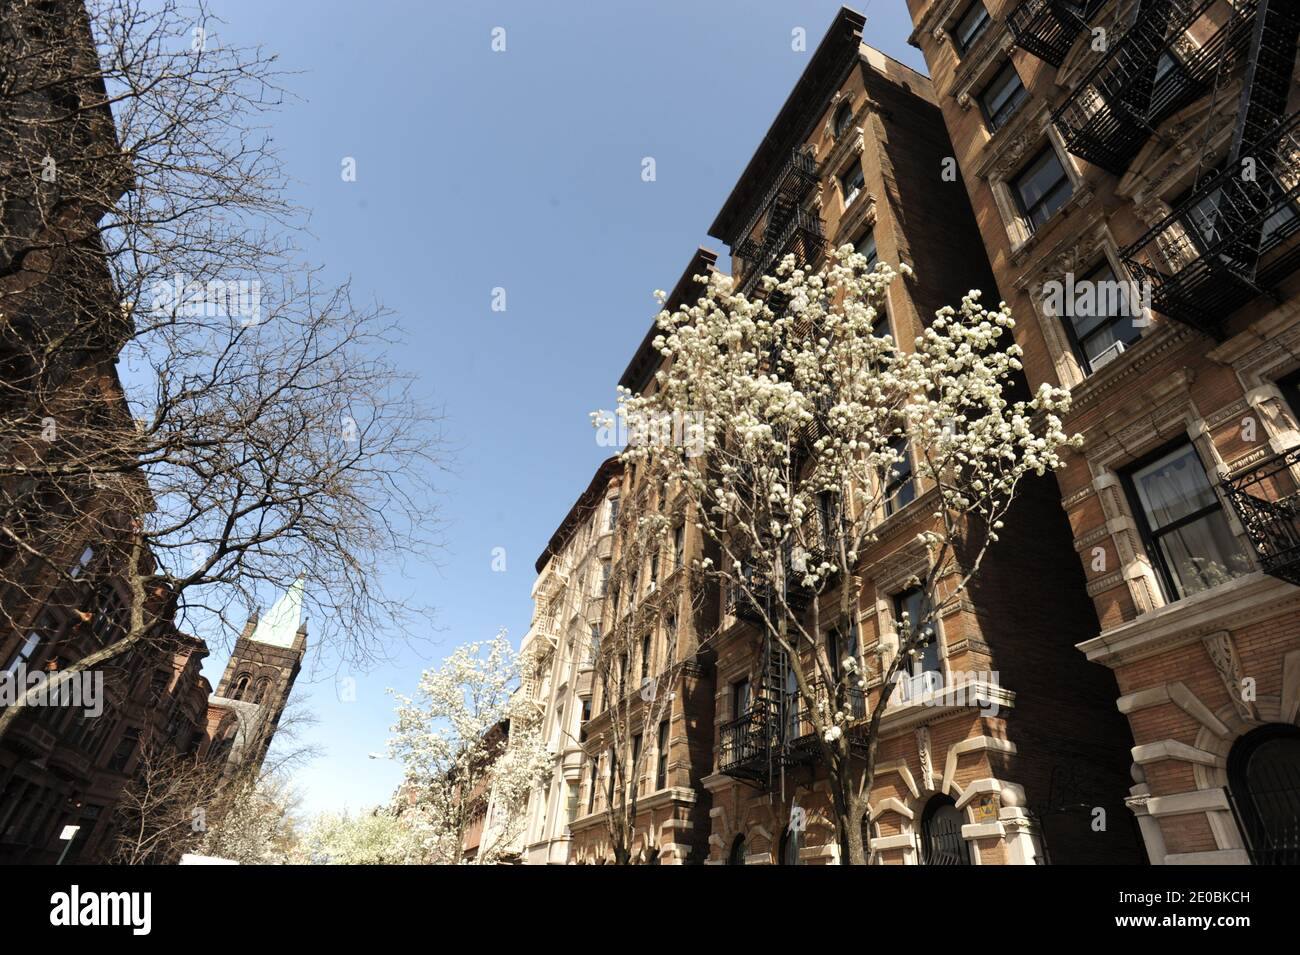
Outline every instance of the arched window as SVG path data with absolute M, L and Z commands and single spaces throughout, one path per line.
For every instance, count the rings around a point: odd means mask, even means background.
M 922 817 L 922 839 L 921 852 L 923 865 L 970 865 L 969 847 L 962 835 L 963 815 L 951 798 L 945 795 L 936 795 L 928 803 Z
M 1300 865 L 1300 729 L 1290 724 L 1269 724 L 1251 731 L 1235 743 L 1228 757 L 1229 792 L 1252 861 L 1256 865 Z
M 747 851 L 745 839 L 743 834 L 737 834 L 734 839 L 731 846 L 727 861 L 727 865 L 745 865 Z
M 833 124 L 833 135 L 838 139 L 844 132 L 847 127 L 852 115 L 851 107 L 848 100 L 841 102 L 834 115 Z
M 787 829 L 782 837 L 780 845 L 780 865 L 801 865 L 800 850 L 802 846 L 802 832 L 798 830 Z
M 255 705 L 263 702 L 269 692 L 270 684 L 270 678 L 263 677 L 258 680 L 254 686 L 252 701 Z
M 237 675 L 230 698 L 237 701 L 243 700 L 244 696 L 247 694 L 250 678 L 248 674 Z

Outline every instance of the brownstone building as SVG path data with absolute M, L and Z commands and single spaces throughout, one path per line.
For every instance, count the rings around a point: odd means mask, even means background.
M 1294 2 L 1240 0 L 907 0 L 921 49 L 1000 292 L 1013 309 L 1029 381 L 1069 387 L 1074 403 L 1066 425 L 1086 440 L 1056 481 L 1095 616 L 1070 613 L 1083 655 L 1112 669 L 1118 682 L 1117 706 L 1132 728 L 1130 808 L 1136 815 L 1152 863 L 1296 863 L 1300 824 L 1300 511 L 1296 508 L 1300 457 L 1300 327 L 1295 296 L 1300 258 L 1300 164 L 1295 63 L 1300 10 Z M 1060 621 L 1074 596 L 1062 587 Z

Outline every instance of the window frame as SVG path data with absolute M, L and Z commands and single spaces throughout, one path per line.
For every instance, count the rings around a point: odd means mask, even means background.
M 840 188 L 842 203 L 842 208 L 847 209 L 865 192 L 865 171 L 862 166 L 861 157 L 855 157 L 853 161 L 839 174 L 837 178 Z M 856 174 L 857 185 L 850 194 L 847 181 Z
M 1086 354 L 1086 342 L 1125 320 L 1132 322 L 1137 320 L 1129 316 L 1120 315 L 1108 316 L 1083 338 L 1079 337 L 1073 314 L 1067 314 L 1055 316 L 1061 323 L 1075 357 L 1086 377 L 1098 373 L 1108 362 L 1094 368 L 1092 359 Z M 1092 277 L 1105 270 L 1109 271 L 1114 281 L 1123 282 L 1107 255 L 1103 257 L 1078 281 L 1091 281 Z M 1133 325 L 1136 335 L 1131 339 L 1124 341 L 1124 351 L 1142 339 L 1142 327 Z
M 1133 462 L 1123 469 L 1119 475 L 1144 549 L 1152 566 L 1166 604 L 1171 604 L 1191 596 L 1211 590 L 1212 586 L 1180 597 L 1179 579 L 1174 574 L 1159 543 L 1160 537 L 1190 525 L 1217 511 L 1222 516 L 1230 536 L 1240 545 L 1240 541 L 1228 519 L 1228 512 L 1207 467 L 1195 442 L 1189 435 L 1183 434 Z M 1137 486 L 1137 475 L 1170 457 L 1183 448 L 1187 448 L 1199 466 L 1215 502 L 1157 529 L 1152 527 Z M 1250 559 L 1249 549 L 1242 547 L 1240 551 Z
M 974 0 L 963 11 L 960 15 L 953 19 L 947 31 L 959 56 L 964 57 L 987 31 L 993 22 L 987 8 L 980 0 Z M 963 22 L 978 8 L 983 17 L 976 21 L 974 32 L 969 34 L 968 39 L 963 39 L 960 31 Z
M 1008 58 L 1005 63 L 982 88 L 976 98 L 989 132 L 993 133 L 1003 128 L 1019 111 L 1021 107 L 1029 98 L 1029 92 L 1021 79 L 1012 59 Z M 996 112 L 992 110 L 987 100 L 988 95 L 994 86 L 1008 71 L 1014 79 L 1019 91 L 1018 97 L 1013 93 Z
M 1033 236 L 1069 203 L 1075 192 L 1075 184 L 1069 173 L 1065 163 L 1053 144 L 1050 140 L 1028 160 L 1020 166 L 1016 174 L 1010 177 L 1007 183 L 1017 210 L 1029 235 Z M 1031 206 L 1027 205 L 1021 190 L 1020 184 L 1026 177 L 1030 169 L 1035 166 L 1048 154 L 1054 159 L 1061 173 L 1060 179 L 1055 181 L 1051 189 L 1045 190 L 1042 197 Z M 1069 187 L 1069 192 L 1059 204 L 1046 213 L 1038 223 L 1034 221 L 1034 210 L 1046 207 L 1046 201 L 1048 197 L 1055 194 L 1061 183 Z

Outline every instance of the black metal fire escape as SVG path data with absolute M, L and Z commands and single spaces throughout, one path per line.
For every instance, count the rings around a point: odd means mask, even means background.
M 770 274 L 785 255 L 793 253 L 802 265 L 812 265 L 823 252 L 825 241 L 820 216 L 803 208 L 805 203 L 818 183 L 816 164 L 811 155 L 796 149 L 779 171 L 768 191 L 744 229 L 739 233 L 741 237 L 733 248 L 733 257 L 743 260 L 745 268 L 740 291 L 747 296 L 757 289 L 759 280 L 765 274 Z
M 1291 0 L 1257 0 L 1226 29 L 1249 34 L 1249 51 L 1231 146 L 1222 168 L 1205 177 L 1173 211 L 1120 253 L 1134 278 L 1149 285 L 1152 308 L 1216 338 L 1222 338 L 1224 321 L 1232 312 L 1258 296 L 1270 293 L 1300 266 L 1300 214 L 1295 206 L 1300 197 L 1300 113 L 1284 116 L 1294 68 L 1300 25 L 1300 8 Z
M 1025 0 L 1011 12 L 1008 25 L 1017 45 L 1054 66 L 1060 67 L 1079 33 L 1087 27 L 1090 19 L 1107 0 Z
M 1200 21 L 1209 25 L 1208 10 L 1224 0 L 1142 0 L 1132 24 L 1053 114 L 1053 121 L 1070 152 L 1119 176 L 1161 122 L 1205 92 L 1219 70 L 1232 67 L 1251 42 L 1253 12 L 1259 4 L 1250 0 L 1238 0 L 1241 9 L 1212 31 L 1199 46 L 1179 43 L 1190 27 Z

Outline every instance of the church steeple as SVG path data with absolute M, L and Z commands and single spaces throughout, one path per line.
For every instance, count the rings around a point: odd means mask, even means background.
M 251 759 L 260 763 L 269 745 L 300 669 L 306 646 L 307 628 L 301 616 L 306 580 L 300 575 L 264 614 L 253 612 L 236 642 L 222 678 L 210 700 L 210 723 L 214 721 L 213 745 L 223 747 L 223 757 L 239 762 Z

